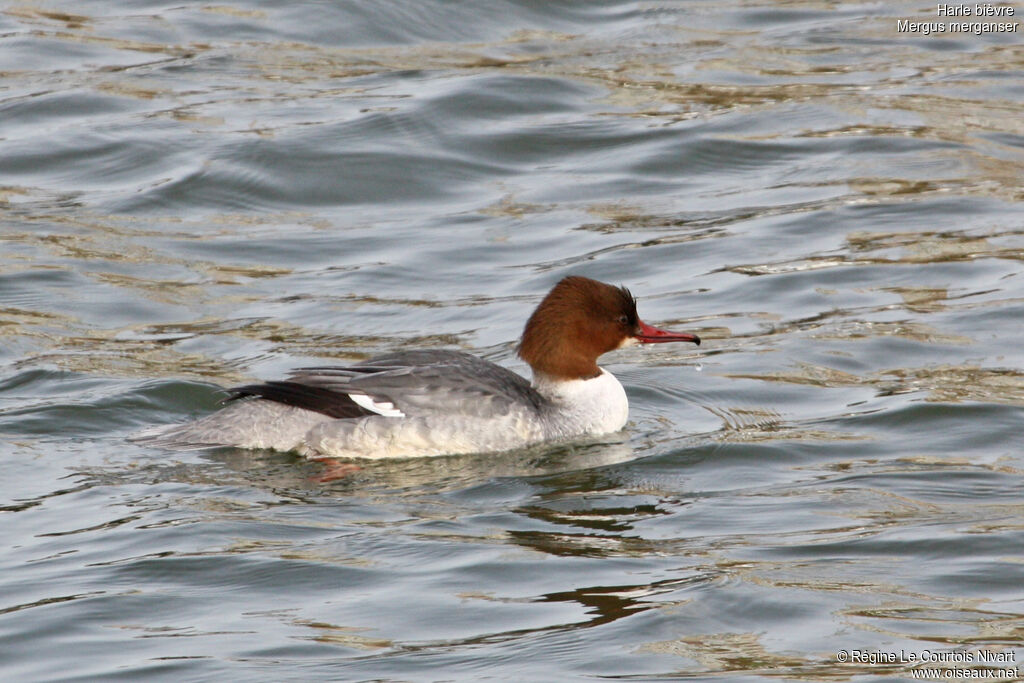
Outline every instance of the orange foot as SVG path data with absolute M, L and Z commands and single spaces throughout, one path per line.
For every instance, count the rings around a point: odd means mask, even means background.
M 309 477 L 312 480 L 321 483 L 325 483 L 351 476 L 362 469 L 359 466 L 351 463 L 343 463 L 333 458 L 326 457 L 312 459 L 323 464 L 325 468 L 323 472 L 318 476 Z

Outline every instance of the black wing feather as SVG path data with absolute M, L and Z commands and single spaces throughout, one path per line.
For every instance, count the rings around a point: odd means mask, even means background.
M 231 396 L 225 401 L 231 401 L 246 397 L 253 396 L 295 407 L 324 414 L 335 419 L 354 418 L 378 414 L 357 404 L 346 394 L 321 387 L 287 381 L 270 381 L 263 383 L 231 388 Z
M 380 415 L 355 403 L 349 395 L 364 395 L 374 402 L 389 402 L 398 410 L 410 416 L 442 412 L 475 415 L 491 415 L 516 405 L 530 405 L 539 409 L 545 401 L 526 379 L 509 370 L 463 352 L 440 350 L 418 350 L 399 352 L 376 357 L 355 365 L 299 368 L 291 372 L 288 380 L 249 385 L 232 389 L 228 401 L 248 397 L 257 397 L 316 412 L 338 419 Z

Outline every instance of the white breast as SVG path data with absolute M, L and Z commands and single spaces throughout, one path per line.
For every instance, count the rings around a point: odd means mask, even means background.
M 535 375 L 533 386 L 553 403 L 552 410 L 545 416 L 548 438 L 561 438 L 591 434 L 595 435 L 611 433 L 622 429 L 628 418 L 628 401 L 623 387 L 613 375 L 602 368 L 599 377 L 583 380 L 555 380 L 542 375 Z

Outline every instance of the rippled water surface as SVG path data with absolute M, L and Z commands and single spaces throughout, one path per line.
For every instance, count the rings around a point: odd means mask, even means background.
M 788 1 L 598 2 L 381 2 L 182 4 L 50 1 L 0 7 L 0 658 L 5 680 L 530 680 L 714 678 L 830 680 L 908 678 L 931 655 L 957 652 L 969 667 L 1024 673 L 1024 276 L 1024 26 L 1015 33 L 901 33 L 898 20 L 936 21 L 934 4 Z M 631 422 L 621 436 L 512 453 L 369 463 L 348 478 L 319 484 L 319 465 L 289 454 L 227 450 L 173 454 L 125 442 L 137 429 L 203 415 L 218 406 L 220 386 L 408 347 L 463 348 L 523 372 L 513 348 L 526 316 L 553 282 L 572 272 L 630 286 L 649 322 L 700 333 L 705 345 L 624 349 L 604 358 L 631 397 Z M 1009 656 L 1009 663 L 982 664 L 982 653 Z

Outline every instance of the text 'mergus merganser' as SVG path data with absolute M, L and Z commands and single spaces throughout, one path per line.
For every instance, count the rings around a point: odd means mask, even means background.
M 233 388 L 224 409 L 191 423 L 167 427 L 138 439 L 151 445 L 178 448 L 228 446 L 296 451 L 311 457 L 376 458 L 429 456 L 510 450 L 543 442 L 619 432 L 628 420 L 628 401 L 623 387 L 614 376 L 597 365 L 597 359 L 606 352 L 638 343 L 701 342 L 696 334 L 669 332 L 641 322 L 630 291 L 580 276 L 568 276 L 556 284 L 528 319 L 517 352 L 533 371 L 532 382 L 503 367 L 456 350 L 412 350 L 383 355 L 348 366 L 301 368 L 285 379 Z

